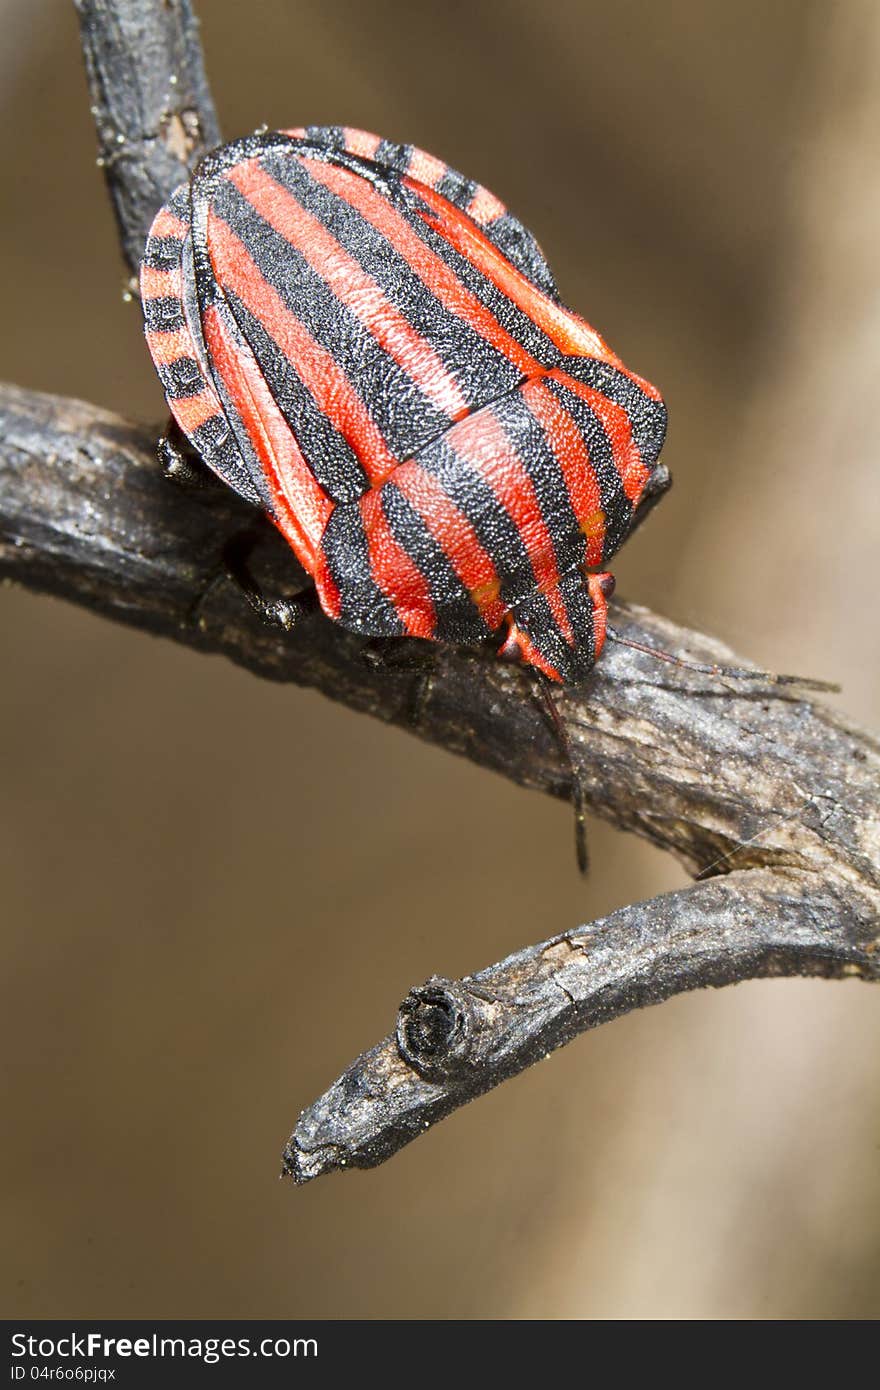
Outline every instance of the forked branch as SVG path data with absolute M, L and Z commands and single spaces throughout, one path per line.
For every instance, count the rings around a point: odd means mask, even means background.
M 722 680 L 658 663 L 647 655 L 618 647 L 608 650 L 587 685 L 558 698 L 588 808 L 672 851 L 705 881 L 531 947 L 461 982 L 433 981 L 407 997 L 394 1033 L 361 1058 L 303 1115 L 285 1153 L 285 1168 L 300 1182 L 334 1168 L 378 1163 L 440 1118 L 589 1027 L 683 991 L 771 974 L 880 977 L 880 748 L 844 718 L 794 689 Z M 264 628 L 221 573 L 225 539 L 254 518 L 230 493 L 188 496 L 166 485 L 155 464 L 154 433 L 89 406 L 8 388 L 0 389 L 0 573 L 34 589 L 59 594 L 122 621 L 231 658 L 262 676 L 312 686 L 355 709 L 408 727 L 416 703 L 419 734 L 530 787 L 568 797 L 572 775 L 530 676 L 481 652 L 439 648 L 424 699 L 414 703 L 412 672 L 378 673 L 363 660 L 362 642 L 316 614 L 291 636 Z M 153 211 L 217 133 L 188 0 L 79 0 L 92 100 L 127 261 L 134 268 Z M 617 604 L 613 620 L 623 636 L 705 661 L 729 664 L 731 655 L 718 644 L 649 613 Z M 268 527 L 255 561 L 269 587 L 293 590 L 303 581 L 282 542 Z

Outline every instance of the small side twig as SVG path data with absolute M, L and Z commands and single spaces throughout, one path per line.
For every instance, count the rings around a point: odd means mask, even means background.
M 300 1184 L 335 1170 L 376 1166 L 460 1106 L 543 1058 L 584 1031 L 687 990 L 773 975 L 857 976 L 869 980 L 880 979 L 876 903 L 817 885 L 801 873 L 751 869 L 619 910 L 608 917 L 522 951 L 462 981 L 433 980 L 410 994 L 401 1007 L 396 1032 L 359 1058 L 302 1114 L 284 1153 L 284 1172 Z

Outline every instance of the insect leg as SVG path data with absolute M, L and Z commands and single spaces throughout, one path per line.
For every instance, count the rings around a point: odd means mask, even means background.
M 571 775 L 571 797 L 575 819 L 575 846 L 578 868 L 584 876 L 588 871 L 589 859 L 586 832 L 584 792 L 578 768 L 574 760 L 571 742 L 567 728 L 554 698 L 550 681 L 543 673 L 536 669 L 535 674 L 537 686 L 543 705 L 550 717 L 564 757 L 568 764 Z
M 393 671 L 415 671 L 422 672 L 433 666 L 436 649 L 435 644 L 412 637 L 387 637 L 382 636 L 369 638 L 361 652 L 364 661 L 371 669 Z
M 171 416 L 166 431 L 160 438 L 157 445 L 157 454 L 164 477 L 186 491 L 218 490 L 225 486 L 217 474 L 210 470 L 184 434 L 177 422 Z
M 363 660 L 373 670 L 387 672 L 411 672 L 416 674 L 409 700 L 408 722 L 414 729 L 420 726 L 425 708 L 430 696 L 436 664 L 437 650 L 436 644 L 415 638 L 375 637 L 367 642 L 362 651 Z
M 226 543 L 223 550 L 223 566 L 226 577 L 236 584 L 249 604 L 267 625 L 279 627 L 286 631 L 292 631 L 306 616 L 319 610 L 317 594 L 314 588 L 308 588 L 294 595 L 267 595 L 252 574 L 249 563 L 253 551 L 261 537 L 257 529 L 236 533 Z

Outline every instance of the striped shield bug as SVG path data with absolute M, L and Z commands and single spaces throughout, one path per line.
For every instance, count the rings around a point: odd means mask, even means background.
M 178 428 L 208 467 L 247 500 L 264 508 L 312 579 L 325 614 L 358 634 L 477 645 L 493 637 L 502 656 L 518 658 L 552 682 L 575 683 L 586 677 L 603 648 L 612 578 L 602 569 L 670 481 L 658 459 L 666 428 L 666 410 L 657 389 L 630 371 L 585 321 L 562 305 L 547 264 L 532 234 L 489 192 L 427 153 L 346 127 L 261 133 L 214 151 L 156 215 L 146 246 L 140 279 L 148 345 Z M 267 615 L 290 626 L 295 611 L 288 601 L 267 602 L 252 585 L 247 596 Z
M 494 195 L 424 151 L 346 127 L 311 128 L 256 134 L 210 153 L 155 217 L 142 261 L 141 290 L 147 341 L 179 434 L 218 477 L 269 516 L 315 584 L 310 599 L 345 628 L 372 639 L 405 637 L 475 646 L 493 638 L 499 654 L 530 665 L 572 771 L 578 859 L 586 867 L 583 795 L 551 684 L 575 684 L 587 677 L 608 638 L 712 676 L 796 681 L 762 672 L 694 663 L 620 636 L 606 622 L 614 578 L 602 568 L 671 483 L 659 456 L 666 430 L 666 409 L 656 388 L 629 370 L 588 323 L 561 304 L 551 272 L 533 236 Z M 227 568 L 263 617 L 290 629 L 310 600 L 266 597 L 228 549 Z M 170 473 L 190 471 L 169 434 L 159 452 Z

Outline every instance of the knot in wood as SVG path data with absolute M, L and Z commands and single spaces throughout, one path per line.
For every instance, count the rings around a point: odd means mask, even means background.
M 433 977 L 423 985 L 412 989 L 399 1007 L 396 1034 L 398 1048 L 403 1059 L 426 1080 L 443 1080 L 462 1070 L 472 1059 L 474 1031 L 473 1006 L 471 996 L 456 982 L 438 977 Z

